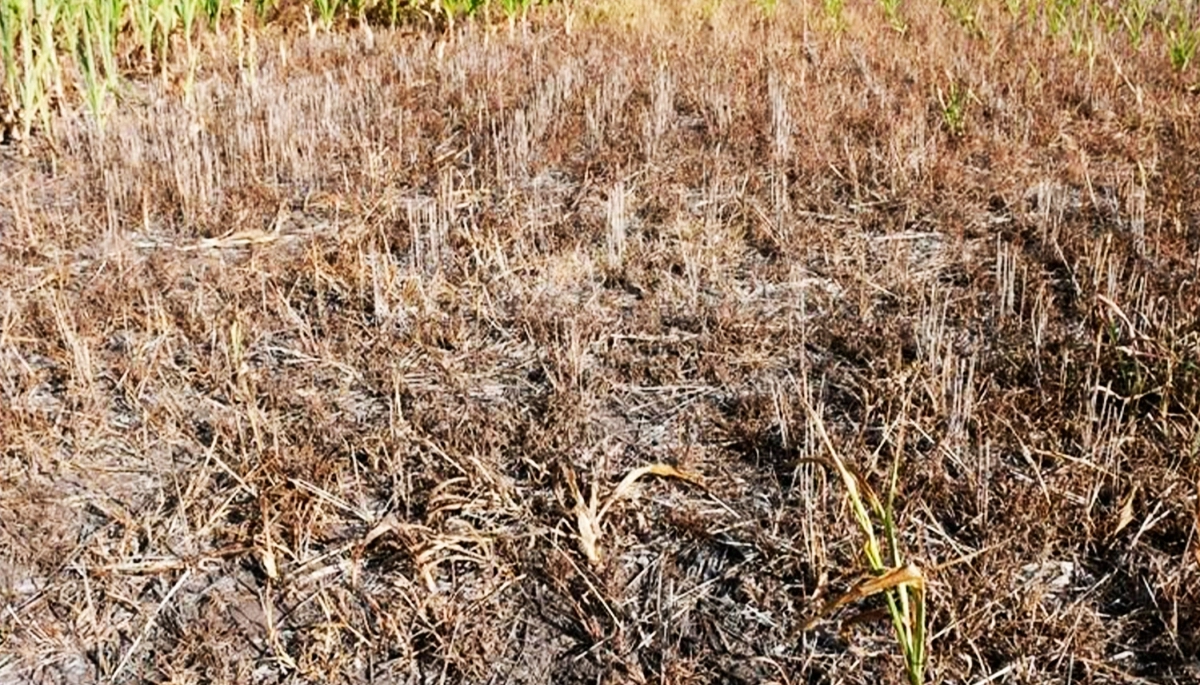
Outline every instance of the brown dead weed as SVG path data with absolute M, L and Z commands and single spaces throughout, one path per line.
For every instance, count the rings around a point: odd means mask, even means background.
M 860 582 L 859 539 L 805 408 L 819 411 L 839 452 L 878 490 L 901 449 L 897 521 L 906 550 L 928 573 L 931 682 L 1196 682 L 1200 649 L 1195 486 L 1200 446 L 1200 149 L 1195 90 L 1154 51 L 1104 42 L 1093 63 L 995 2 L 978 7 L 982 36 L 964 30 L 936 2 L 912 2 L 906 35 L 888 28 L 875 4 L 852 3 L 840 30 L 809 11 L 781 5 L 773 21 L 746 2 L 658 7 L 577 4 L 546 9 L 510 30 L 463 25 L 452 35 L 377 30 L 370 46 L 355 32 L 325 36 L 264 35 L 256 80 L 218 55 L 205 64 L 189 103 L 156 82 L 135 87 L 100 136 L 84 121 L 61 115 L 57 148 L 0 161 L 0 682 L 900 683 L 902 668 L 877 598 L 867 598 L 802 631 L 819 609 Z M 612 493 L 624 474 L 653 463 L 704 482 L 646 478 L 627 484 L 595 524 L 604 551 L 589 562 L 576 517 L 588 493 Z M 939 98 L 953 85 L 969 93 L 961 132 L 946 126 Z

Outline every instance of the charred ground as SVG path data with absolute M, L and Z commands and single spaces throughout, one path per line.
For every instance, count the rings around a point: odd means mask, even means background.
M 983 3 L 970 31 L 936 3 L 914 2 L 900 34 L 870 5 L 846 7 L 843 20 L 784 6 L 770 19 L 750 3 L 549 7 L 510 27 L 317 35 L 264 32 L 256 78 L 245 78 L 215 42 L 190 99 L 155 80 L 133 86 L 100 135 L 88 121 L 61 114 L 55 140 L 0 162 L 0 633 L 0 682 L 901 682 L 901 664 L 887 621 L 852 620 L 870 601 L 801 631 L 816 607 L 861 574 L 860 542 L 835 475 L 805 459 L 822 455 L 812 416 L 822 416 L 840 453 L 879 490 L 899 456 L 898 521 L 906 551 L 929 575 L 931 682 L 975 682 L 1004 670 L 1006 683 L 1196 682 L 1200 649 L 1196 526 L 1200 439 L 1200 145 L 1194 70 L 1172 71 L 1153 40 L 1136 51 L 1108 33 L 1090 60 L 1028 16 Z M 570 481 L 604 499 L 631 468 L 666 462 L 705 481 L 643 478 L 605 516 L 596 564 L 582 553 Z M 947 108 L 961 94 L 961 121 Z

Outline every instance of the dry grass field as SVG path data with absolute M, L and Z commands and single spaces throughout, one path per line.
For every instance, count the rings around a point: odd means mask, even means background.
M 310 31 L 296 5 L 253 28 L 252 67 L 230 31 L 196 30 L 194 54 L 146 71 L 133 51 L 116 56 L 125 74 L 100 128 L 68 84 L 22 136 L 13 101 L 0 161 L 0 683 L 1080 683 L 1200 683 L 1200 68 L 1179 58 L 1171 5 L 1151 3 L 1142 40 L 1122 5 L 1086 2 L 751 3 L 744 0 L 580 0 L 532 9 L 523 19 L 405 21 L 397 30 L 341 19 L 332 32 Z M 928 655 L 914 675 L 897 636 L 908 630 Z M 863 510 L 885 556 L 880 567 L 864 557 Z

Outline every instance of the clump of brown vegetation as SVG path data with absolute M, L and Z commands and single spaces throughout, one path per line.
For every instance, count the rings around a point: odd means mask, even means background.
M 1049 6 L 915 2 L 808 7 L 682 2 L 548 6 L 508 25 L 461 21 L 451 30 L 262 31 L 252 79 L 217 36 L 203 52 L 185 97 L 172 79 L 133 79 L 101 129 L 63 102 L 50 133 L 0 161 L 0 682 L 902 683 L 906 669 L 881 595 L 863 592 L 862 533 L 845 495 L 851 480 L 892 501 L 895 546 L 922 576 L 928 624 L 926 679 L 935 682 L 1195 682 L 1200 676 L 1200 461 L 1200 148 L 1194 66 L 1171 67 L 1167 34 L 1150 32 L 1136 45 L 1101 22 L 1052 32 Z M 830 448 L 853 474 L 838 475 Z

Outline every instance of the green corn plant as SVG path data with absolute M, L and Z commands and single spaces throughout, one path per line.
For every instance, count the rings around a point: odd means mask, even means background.
M 440 4 L 443 13 L 447 20 L 448 25 L 452 28 L 456 18 L 461 15 L 470 18 L 475 16 L 479 10 L 486 6 L 488 0 L 441 0 Z
M 244 70 L 246 65 L 245 54 L 245 41 L 244 20 L 245 0 L 230 0 L 229 5 L 230 12 L 233 20 L 234 34 L 234 45 L 239 71 Z
M 183 87 L 183 92 L 186 99 L 190 100 L 192 93 L 197 62 L 197 56 L 193 40 L 193 34 L 196 20 L 202 10 L 201 5 L 202 0 L 177 0 L 176 9 L 184 39 L 187 63 L 187 70 Z
M 1087 29 L 1073 29 L 1071 33 L 1071 50 L 1074 55 L 1086 57 L 1089 67 L 1094 66 L 1096 53 L 1096 45 L 1094 39 L 1091 34 Z
M 1091 5 L 1091 9 L 1094 23 L 1103 27 L 1106 34 L 1110 35 L 1114 33 L 1121 27 L 1122 23 L 1121 15 L 1119 9 L 1115 8 L 1110 8 L 1100 3 L 1096 2 Z
M 61 103 L 64 98 L 64 89 L 61 77 L 62 71 L 57 57 L 58 49 L 55 38 L 55 31 L 60 6 L 51 0 L 34 0 L 34 17 L 37 28 L 38 48 L 38 58 L 42 62 L 43 76 L 49 83 L 56 99 Z M 49 110 L 43 106 L 43 127 L 49 129 Z
M 836 473 L 846 491 L 852 515 L 864 539 L 862 553 L 868 569 L 867 577 L 853 585 L 847 593 L 826 603 L 804 626 L 807 631 L 832 611 L 853 602 L 880 594 L 884 595 L 889 616 L 904 659 L 906 679 L 910 685 L 923 685 L 927 660 L 926 645 L 926 586 L 924 574 L 919 567 L 905 560 L 900 548 L 895 511 L 895 495 L 899 487 L 899 469 L 903 446 L 902 434 L 896 447 L 890 471 L 886 501 L 881 501 L 866 481 L 854 472 L 832 444 L 820 414 L 805 402 L 810 422 L 829 457 L 806 460 L 825 466 Z M 880 539 L 881 535 L 887 547 L 886 553 Z
M 23 59 L 22 43 L 25 29 L 25 6 L 22 0 L 0 0 L 0 57 L 3 61 L 4 70 L 3 93 L 7 104 L 15 109 L 20 98 L 21 84 L 18 61 Z
M 319 24 L 321 28 L 325 33 L 331 30 L 338 11 L 341 6 L 342 0 L 314 0 L 314 6 L 317 12 Z
M 189 50 L 191 49 L 194 32 L 195 23 L 202 10 L 202 3 L 205 0 L 176 0 L 176 11 L 182 31 L 185 43 Z
M 203 12 L 210 29 L 220 35 L 221 29 L 221 19 L 224 8 L 224 4 L 223 0 L 203 0 Z
M 159 58 L 159 64 L 164 82 L 168 77 L 168 54 L 171 36 L 174 32 L 179 20 L 177 6 L 172 0 L 154 0 L 158 2 L 155 14 L 158 38 Z
M 359 27 L 369 29 L 369 24 L 368 17 L 372 12 L 377 3 L 377 0 L 344 0 L 347 5 L 347 9 L 349 14 L 354 20 Z
M 83 93 L 84 103 L 98 129 L 103 132 L 105 121 L 107 92 L 109 83 L 107 78 L 103 77 L 97 58 L 95 47 L 102 22 L 97 15 L 99 10 L 94 4 L 83 7 L 80 37 L 77 43 L 76 55 L 83 84 Z
M 35 36 L 34 25 L 36 10 L 31 0 L 18 0 L 19 8 L 18 24 L 20 28 L 19 43 L 20 59 L 18 82 L 18 103 L 20 112 L 21 134 L 22 140 L 27 140 L 32 132 L 35 119 L 47 117 L 43 79 L 45 68 L 45 57 L 35 50 Z
M 881 8 L 883 9 L 885 17 L 889 25 L 895 30 L 901 33 L 906 33 L 907 27 L 903 19 L 900 15 L 901 4 L 902 0 L 879 0 Z
M 57 18 L 58 27 L 57 36 L 58 47 L 64 55 L 76 55 L 81 38 L 83 17 L 85 6 L 83 2 L 63 2 L 59 7 Z
M 1139 48 L 1144 40 L 1146 25 L 1149 19 L 1154 0 L 1132 0 L 1124 4 L 1122 12 L 1122 21 L 1125 26 L 1131 42 L 1134 48 Z
M 957 137 L 962 135 L 965 130 L 966 116 L 966 111 L 970 94 L 969 90 L 961 86 L 956 82 L 951 82 L 948 92 L 944 92 L 939 86 L 937 94 L 944 126 L 951 135 Z
M 846 24 L 844 16 L 844 8 L 845 0 L 822 0 L 822 6 L 826 18 L 835 32 L 840 32 L 845 29 Z
M 126 21 L 126 13 L 129 8 L 129 0 L 102 0 L 101 4 L 104 8 L 103 16 L 105 24 L 103 38 L 115 47 L 118 39 L 121 35 Z
M 1200 32 L 1194 27 L 1184 25 L 1170 30 L 1168 34 L 1168 54 L 1173 67 L 1178 71 L 1185 71 L 1193 60 L 1200 38 Z
M 764 15 L 769 19 L 774 17 L 777 9 L 778 0 L 756 0 L 757 3 Z
M 402 0 L 384 0 L 389 20 L 389 26 L 394 29 L 398 23 Z
M 1165 31 L 1167 39 L 1167 50 L 1170 61 L 1175 70 L 1180 72 L 1186 70 L 1193 60 L 1200 38 L 1200 25 L 1196 25 L 1195 4 L 1186 0 L 1175 0 L 1170 10 L 1171 18 L 1165 21 Z
M 1071 23 L 1071 19 L 1076 13 L 1078 0 L 1054 0 L 1048 4 L 1046 9 L 1047 15 L 1046 21 L 1048 30 L 1051 36 L 1057 36 L 1063 32 Z
M 20 11 L 17 0 L 0 0 L 0 61 L 4 69 L 3 92 L 5 102 L 15 103 L 17 99 L 18 87 L 16 66 L 17 44 L 19 32 Z
M 978 38 L 982 36 L 982 31 L 977 22 L 977 16 L 978 0 L 943 0 L 942 4 L 955 20 L 970 36 Z
M 99 49 L 99 56 L 104 69 L 109 91 L 115 91 L 118 85 L 119 71 L 116 58 L 118 47 L 118 41 L 121 35 L 125 18 L 126 0 L 99 0 L 98 4 L 100 21 L 98 26 L 97 45 Z
M 1073 55 L 1086 57 L 1089 68 L 1094 67 L 1097 49 L 1094 34 L 1095 24 L 1090 13 L 1079 12 L 1068 21 L 1071 25 L 1069 35 L 1071 51 Z
M 137 40 L 141 47 L 146 66 L 152 65 L 154 57 L 154 37 L 156 21 L 156 16 L 155 12 L 156 6 L 147 0 L 141 0 L 130 3 L 132 26 Z
M 244 0 L 232 0 L 231 7 L 235 13 L 235 39 L 239 68 L 253 88 L 256 84 L 257 76 L 257 49 L 256 36 L 253 25 L 247 26 L 247 22 L 252 22 L 252 15 L 246 15 Z
M 512 29 L 518 17 L 524 18 L 531 4 L 531 0 L 500 0 L 501 9 L 507 20 L 510 29 Z

